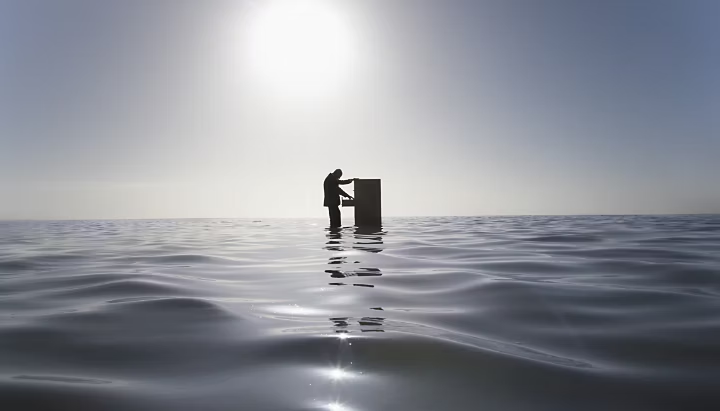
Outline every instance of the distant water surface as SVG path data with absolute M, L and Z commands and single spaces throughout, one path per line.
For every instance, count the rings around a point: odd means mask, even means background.
M 368 411 L 373 410 L 655 410 L 720 409 L 720 216 L 601 216 L 597 217 L 508 217 L 387 219 L 382 229 L 325 229 L 325 220 L 173 220 L 29 222 L 0 222 L 0 410 L 177 410 L 181 411 L 292 410 Z

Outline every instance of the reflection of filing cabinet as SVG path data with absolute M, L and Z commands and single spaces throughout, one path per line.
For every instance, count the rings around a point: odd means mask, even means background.
M 381 179 L 359 179 L 354 182 L 354 191 L 355 197 L 353 206 L 355 207 L 355 222 L 356 226 L 362 226 L 379 227 L 382 225 L 381 208 Z

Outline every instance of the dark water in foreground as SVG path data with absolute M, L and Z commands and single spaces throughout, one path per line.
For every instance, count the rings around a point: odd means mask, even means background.
M 324 230 L 324 220 L 212 220 L 21 222 L 0 222 L 0 410 L 360 410 L 653 410 L 720 409 L 720 216 L 625 217 L 546 217 L 389 219 L 381 232 L 347 229 L 334 233 Z

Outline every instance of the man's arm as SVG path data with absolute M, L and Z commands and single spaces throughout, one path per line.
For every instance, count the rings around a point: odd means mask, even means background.
M 355 180 L 353 179 L 350 179 L 346 180 L 338 180 L 338 184 L 343 185 L 349 184 L 353 182 Z
M 338 187 L 338 188 L 340 195 L 341 195 L 347 198 L 352 198 L 352 196 L 348 195 L 345 191 Z

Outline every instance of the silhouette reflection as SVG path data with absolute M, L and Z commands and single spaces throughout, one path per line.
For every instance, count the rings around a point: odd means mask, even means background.
M 332 228 L 326 229 L 326 235 L 327 241 L 324 249 L 331 251 L 345 251 L 351 249 L 361 250 L 373 253 L 379 253 L 383 251 L 384 242 L 382 237 L 387 234 L 381 227 L 372 228 L 366 227 L 354 227 L 352 234 L 352 242 L 348 243 L 343 242 L 344 238 L 351 238 L 347 235 L 350 227 L 344 228 Z
M 330 273 L 332 278 L 345 278 L 355 276 L 361 277 L 368 276 L 382 276 L 381 270 L 376 268 L 360 268 L 356 270 L 350 270 L 346 271 L 334 269 L 329 269 L 325 270 L 326 273 Z M 335 262 L 330 262 L 330 264 L 338 264 Z
M 326 243 L 325 249 L 331 251 L 344 251 L 344 248 L 342 246 L 342 229 L 334 227 L 326 230 L 327 232 L 326 237 L 329 239 Z
M 387 233 L 380 227 L 356 227 L 354 231 L 354 249 L 375 253 L 379 253 L 383 251 L 383 236 Z
M 382 252 L 384 244 L 383 237 L 386 233 L 380 228 L 355 227 L 351 232 L 346 228 L 328 229 L 326 234 L 327 240 L 325 250 L 340 252 L 344 251 L 359 250 L 376 254 Z M 384 275 L 379 268 L 361 266 L 362 262 L 346 256 L 333 256 L 328 259 L 329 268 L 324 271 L 335 279 L 350 279 L 354 277 L 378 277 Z M 335 332 L 344 336 L 353 330 L 363 332 L 384 332 L 383 328 L 384 318 L 380 317 L 364 317 L 360 318 L 339 317 L 330 319 L 333 323 Z M 350 286 L 370 288 L 375 288 L 374 284 L 332 282 L 328 285 L 339 286 Z M 382 307 L 373 307 L 371 310 L 382 311 Z
M 385 233 L 380 226 L 379 228 L 355 227 L 351 236 L 347 235 L 349 229 L 335 228 L 328 228 L 326 234 L 327 240 L 324 249 L 339 252 L 351 250 L 360 250 L 372 253 L 379 253 L 383 251 L 383 236 Z M 369 267 L 359 267 L 354 264 L 363 264 L 359 261 L 349 261 L 347 256 L 331 256 L 328 261 L 328 265 L 332 267 L 325 270 L 332 278 L 367 277 L 376 277 L 384 275 L 379 268 Z M 358 283 L 348 284 L 340 282 L 332 282 L 328 285 L 338 286 L 351 285 L 360 287 L 373 288 L 375 285 Z
M 349 282 L 329 282 L 334 286 L 347 286 L 371 288 L 376 285 L 351 282 L 355 277 L 379 277 L 383 275 L 382 271 L 375 267 L 368 267 L 367 260 L 371 260 L 372 256 L 357 251 L 361 251 L 374 254 L 381 253 L 384 248 L 383 237 L 386 233 L 380 228 L 351 228 L 331 228 L 326 231 L 326 241 L 324 249 L 332 252 L 332 256 L 328 257 L 327 268 L 323 271 L 333 279 L 343 279 Z M 334 383 L 353 377 L 351 370 L 352 362 L 347 359 L 352 359 L 352 338 L 361 333 L 385 332 L 385 317 L 364 316 L 362 317 L 333 317 L 329 318 L 332 324 L 332 335 L 340 340 L 338 356 L 338 361 L 327 374 Z M 326 409 L 339 410 L 349 410 L 339 401 L 339 397 L 327 405 Z M 382 307 L 373 307 L 369 310 L 383 311 Z M 363 262 L 363 255 L 368 259 Z
M 354 331 L 367 332 L 385 332 L 384 325 L 385 318 L 381 317 L 363 317 L 358 319 L 349 317 L 341 317 L 337 318 L 331 318 L 329 319 L 333 324 L 335 328 L 335 332 L 344 336 Z

